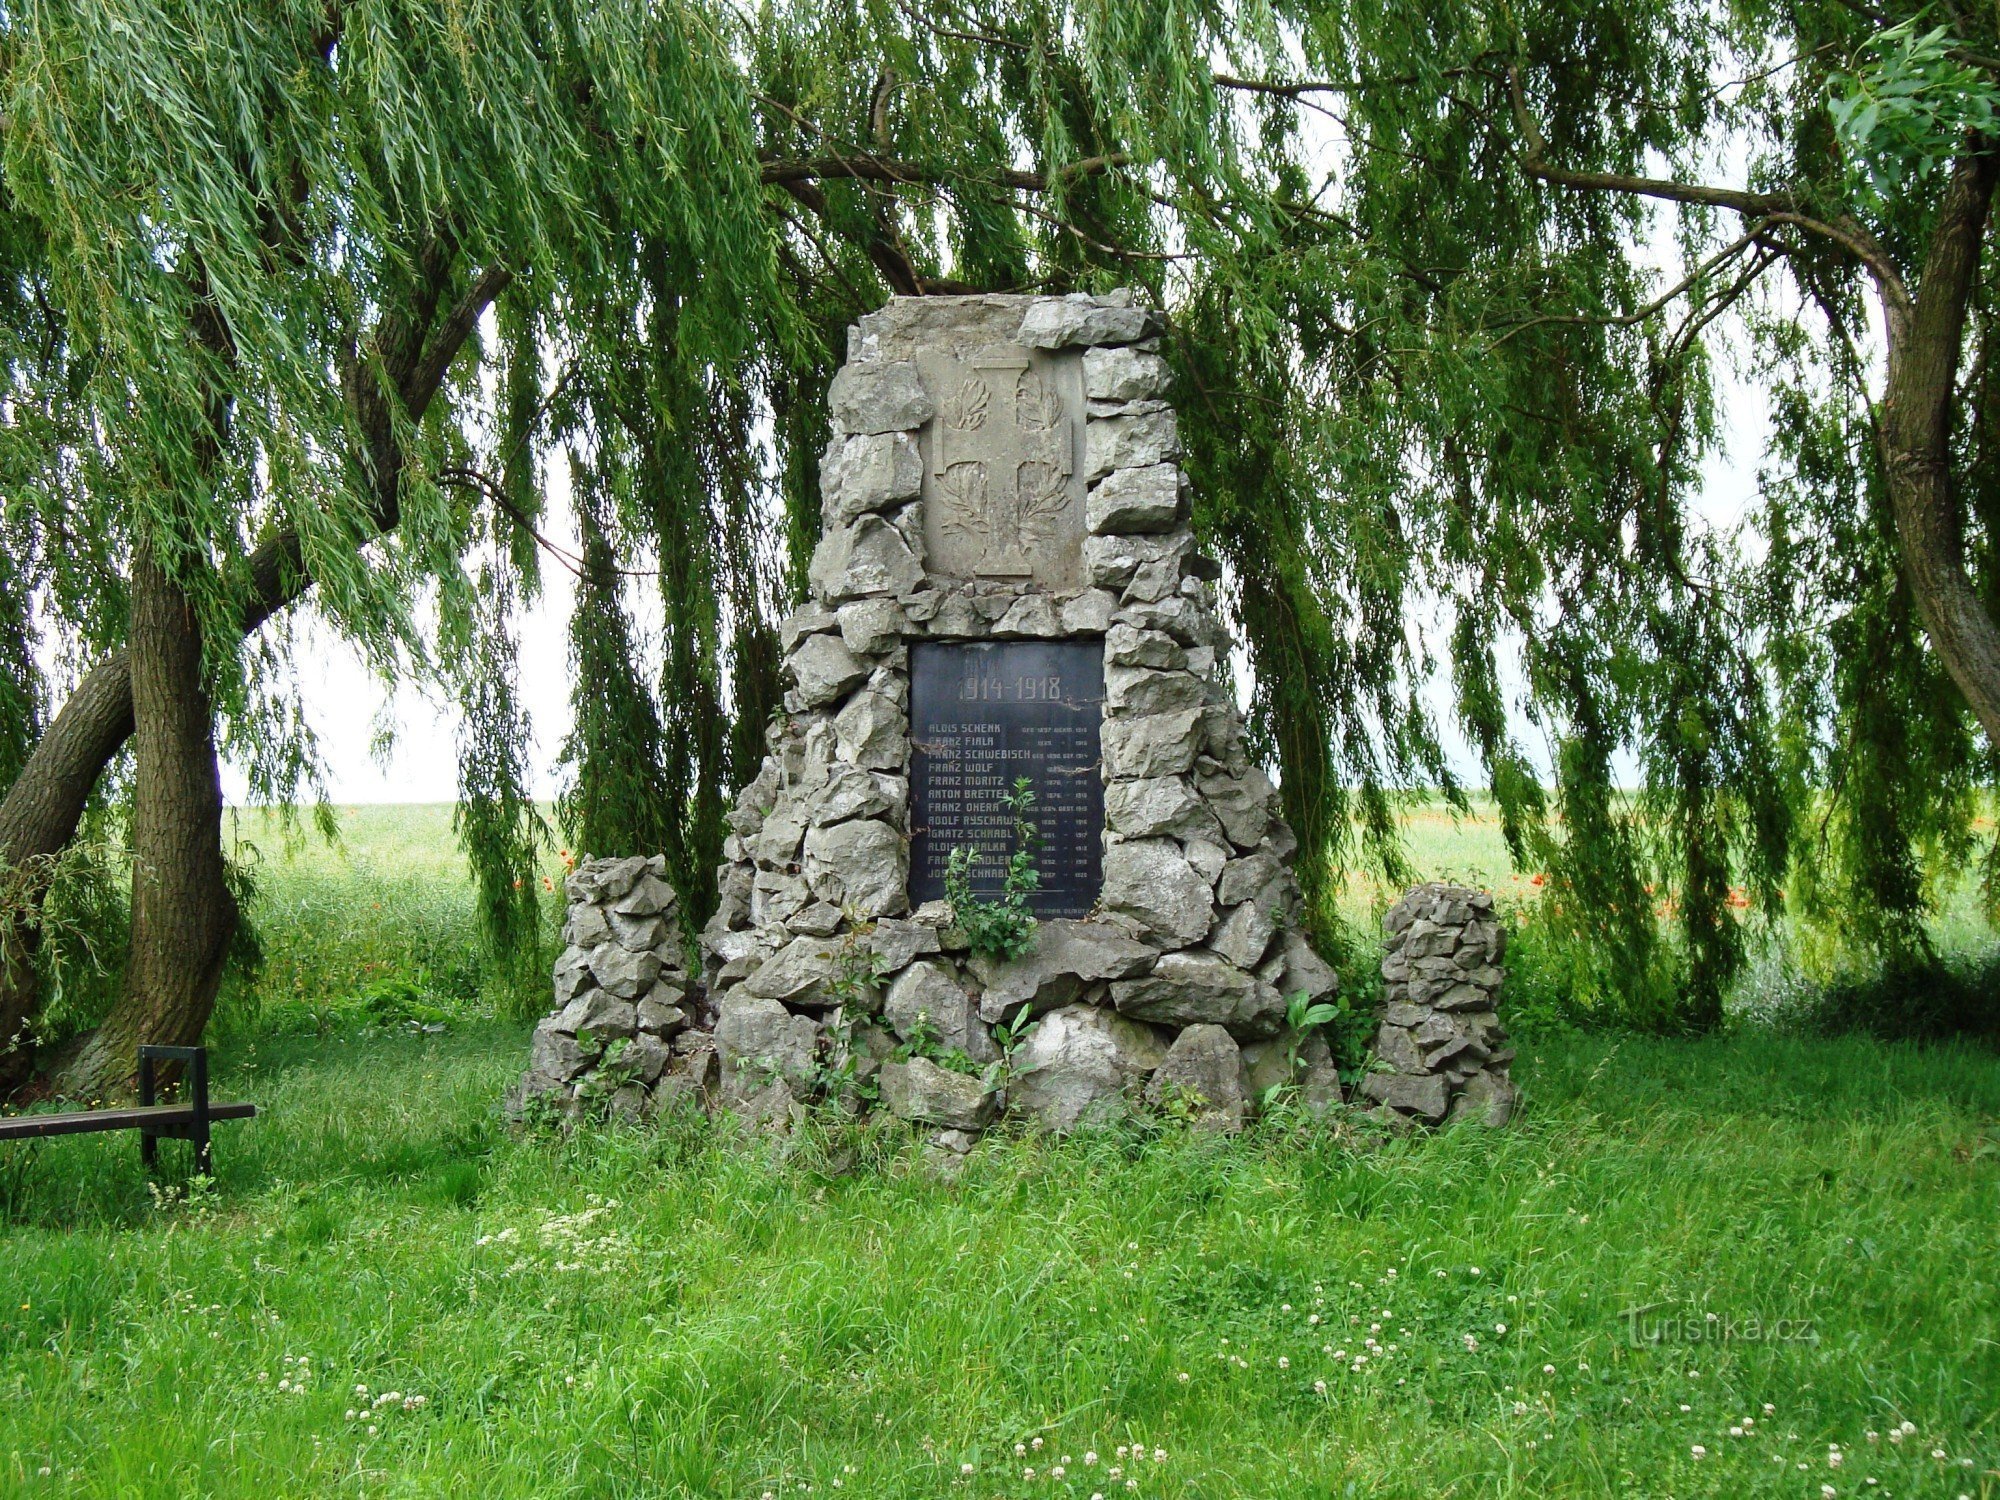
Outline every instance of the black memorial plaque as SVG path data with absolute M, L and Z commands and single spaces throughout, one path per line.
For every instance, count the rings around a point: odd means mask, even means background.
M 1002 800 L 1021 776 L 1029 778 L 1036 796 L 1031 818 L 1041 835 L 1036 859 L 1041 884 L 1031 906 L 1039 917 L 1083 917 L 1097 902 L 1102 878 L 1103 795 L 1100 768 L 1100 731 L 1103 702 L 1103 646 L 1101 640 L 916 643 L 911 646 L 912 820 L 911 901 L 942 899 L 949 851 L 964 844 L 980 851 L 971 886 L 983 896 L 999 892 L 1012 846 L 1011 818 Z

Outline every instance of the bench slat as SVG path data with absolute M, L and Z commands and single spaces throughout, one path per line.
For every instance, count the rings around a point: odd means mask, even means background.
M 105 1132 L 123 1129 L 153 1129 L 191 1126 L 197 1116 L 192 1104 L 150 1105 L 99 1110 L 0 1117 L 0 1140 L 29 1139 L 69 1134 Z M 208 1118 L 213 1121 L 255 1117 L 256 1105 L 246 1102 L 214 1102 L 208 1107 Z

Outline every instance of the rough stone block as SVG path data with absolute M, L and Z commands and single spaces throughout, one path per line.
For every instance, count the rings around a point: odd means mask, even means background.
M 811 709 L 834 702 L 868 679 L 870 669 L 849 647 L 840 635 L 816 634 L 804 638 L 787 659 L 801 707 Z
M 1392 1110 L 1433 1123 L 1443 1120 L 1447 1109 L 1447 1081 L 1439 1076 L 1412 1076 L 1394 1073 L 1370 1072 L 1361 1082 L 1360 1093 Z
M 833 419 L 841 430 L 850 434 L 875 434 L 918 429 L 935 414 L 935 402 L 925 389 L 916 365 L 910 361 L 847 362 L 836 374 L 827 393 Z
M 620 999 L 635 1001 L 651 987 L 661 973 L 661 960 L 654 951 L 633 951 L 615 943 L 609 943 L 593 951 L 590 961 L 592 972 L 601 988 Z
M 1183 775 L 1112 781 L 1105 793 L 1107 827 L 1128 838 L 1167 837 L 1216 841 L 1224 837 L 1217 819 Z
M 958 1130 L 982 1130 L 997 1116 L 998 1096 L 986 1090 L 979 1078 L 948 1070 L 921 1056 L 913 1056 L 904 1063 L 886 1063 L 879 1072 L 882 1097 L 890 1112 L 903 1119 Z
M 1185 947 L 1205 938 L 1214 920 L 1213 894 L 1208 882 L 1197 873 L 1174 840 L 1142 839 L 1123 842 L 1105 851 L 1101 903 L 1104 910 L 1131 918 L 1146 936 L 1166 947 Z
M 822 1029 L 812 1019 L 792 1013 L 777 1000 L 754 998 L 738 991 L 724 999 L 714 1036 L 726 1088 L 733 1088 L 739 1097 L 746 1097 L 772 1079 L 782 1081 L 796 1097 L 808 1093 L 816 1077 L 816 1051 Z
M 830 528 L 822 535 L 809 568 L 809 581 L 818 598 L 831 604 L 872 595 L 897 595 L 916 588 L 923 579 L 923 564 L 902 533 L 879 515 L 863 515 L 853 525 Z
M 857 819 L 840 824 L 811 830 L 806 836 L 804 865 L 807 882 L 816 896 L 863 919 L 895 914 L 906 908 L 907 848 L 899 831 L 878 819 Z
M 1130 402 L 1165 395 L 1172 383 L 1172 370 L 1161 356 L 1125 348 L 1090 348 L 1082 356 L 1083 381 L 1086 398 L 1093 401 Z
M 1080 295 L 1059 299 L 1038 299 L 1027 309 L 1014 340 L 1031 348 L 1060 349 L 1069 347 L 1132 344 L 1161 333 L 1165 323 L 1160 313 L 1148 308 L 1105 306 L 1100 301 Z
M 1164 467 L 1173 477 L 1173 516 L 1182 514 L 1178 472 L 1172 465 L 1180 455 L 1176 414 L 1171 409 L 1140 415 L 1094 419 L 1086 422 L 1084 476 L 1091 485 L 1115 471 Z M 1163 524 L 1131 529 L 1161 531 L 1174 523 L 1170 520 Z
M 1203 1023 L 1184 1027 L 1147 1083 L 1145 1098 L 1156 1107 L 1179 1105 L 1192 1111 L 1196 1127 L 1232 1131 L 1240 1129 L 1249 1108 L 1249 1082 L 1239 1045 L 1222 1026 Z
M 866 513 L 893 507 L 920 495 L 923 467 L 916 438 L 908 432 L 895 431 L 832 439 L 820 472 L 823 513 L 830 521 L 845 522 Z
M 1106 711 L 1121 717 L 1150 716 L 1198 709 L 1205 700 L 1202 680 L 1185 671 L 1167 671 L 1121 666 L 1106 666 Z
M 1199 710 L 1189 710 L 1139 718 L 1106 720 L 1101 729 L 1100 746 L 1105 767 L 1113 778 L 1152 778 L 1181 775 L 1192 769 L 1197 750 L 1196 732 L 1199 721 Z
M 1110 988 L 1114 1005 L 1123 1014 L 1162 1025 L 1185 1026 L 1206 1023 L 1222 1026 L 1237 1036 L 1253 1039 L 1275 1036 L 1284 1025 L 1285 1003 L 1272 986 L 1213 952 L 1195 951 L 1164 954 L 1148 976 L 1115 984 Z
M 1090 490 L 1086 502 L 1086 527 L 1093 536 L 1162 533 L 1173 529 L 1184 519 L 1178 469 L 1171 463 L 1151 462 L 1142 467 L 1117 467 Z M 1167 451 L 1165 440 L 1152 433 L 1129 437 L 1118 447 L 1109 437 L 1103 441 L 1106 453 Z M 1091 431 L 1140 421 L 1157 422 L 1158 416 L 1143 418 L 1120 418 L 1091 423 Z
M 1043 1016 L 1016 1055 L 1014 1076 L 1009 1088 L 1010 1107 L 1058 1132 L 1116 1118 L 1126 1111 L 1126 1095 L 1166 1058 L 1167 1046 L 1155 1029 L 1099 1007 L 1073 1004 Z
M 974 1001 L 946 963 L 926 959 L 913 963 L 889 986 L 882 1017 L 906 1041 L 927 1034 L 939 1047 L 960 1051 L 976 1063 L 996 1061 L 1000 1054 L 983 1024 Z
M 1014 1021 L 1025 1004 L 1033 1015 L 1071 1004 L 1093 985 L 1142 973 L 1151 967 L 1157 955 L 1152 948 L 1103 923 L 1069 919 L 1049 919 L 1037 923 L 1034 945 L 1027 954 L 1005 961 L 976 955 L 969 964 L 982 987 L 980 1015 L 986 1022 Z

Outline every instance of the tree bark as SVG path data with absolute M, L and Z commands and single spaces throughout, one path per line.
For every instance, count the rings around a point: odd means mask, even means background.
M 239 914 L 228 887 L 221 843 L 222 798 L 211 701 L 203 680 L 203 643 L 193 606 L 144 542 L 135 554 L 128 644 L 136 769 L 133 815 L 132 929 L 125 989 L 102 1023 L 61 1062 L 53 1078 L 54 1090 L 67 1097 L 92 1100 L 129 1089 L 140 1044 L 188 1045 L 198 1042 L 212 1009 Z
M 1994 144 L 1982 141 L 1957 161 L 1933 230 L 1917 295 L 1906 301 L 1881 288 L 1888 333 L 1888 360 L 1880 429 L 1887 486 L 1902 551 L 1905 577 L 1938 657 L 1980 721 L 1990 746 L 2000 749 L 2000 630 L 1978 593 L 1967 567 L 1963 512 L 1951 478 L 1952 415 L 1958 399 L 1956 381 L 1972 294 L 1978 282 L 1983 242 L 2000 163 Z
M 32 919 L 46 883 L 45 865 L 68 846 L 99 777 L 134 731 L 129 658 L 120 650 L 87 675 L 46 730 L 0 808 L 0 865 L 21 872 L 14 885 L 15 902 L 0 918 L 0 1095 L 21 1083 L 33 1061 L 25 1029 L 39 1008 L 40 989 L 35 960 L 38 931 Z

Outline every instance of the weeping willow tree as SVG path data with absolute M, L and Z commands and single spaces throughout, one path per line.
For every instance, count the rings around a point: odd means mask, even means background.
M 532 837 L 502 605 L 535 584 L 533 551 L 515 533 L 535 523 L 536 486 L 517 485 L 500 522 L 486 494 L 451 480 L 495 456 L 519 462 L 526 402 L 487 412 L 483 321 L 502 293 L 521 305 L 517 327 L 590 280 L 616 274 L 601 230 L 607 211 L 674 245 L 704 273 L 687 291 L 715 353 L 731 358 L 751 333 L 740 310 L 770 302 L 776 283 L 743 78 L 715 17 L 657 7 L 494 6 L 471 18 L 416 4 L 104 5 L 13 8 L 6 21 L 6 203 L 67 356 L 53 379 L 17 388 L 16 406 L 49 428 L 81 410 L 41 466 L 74 482 L 26 485 L 19 504 L 45 545 L 30 614 L 78 679 L 9 788 L 0 833 L 7 864 L 26 869 L 63 846 L 107 762 L 132 737 L 133 933 L 126 992 L 97 1029 L 55 1062 L 57 1087 L 92 1094 L 130 1074 L 133 1041 L 192 1039 L 206 1020 L 235 916 L 221 849 L 217 741 L 271 689 L 244 638 L 305 592 L 388 673 L 421 670 L 451 681 L 467 714 L 461 830 L 480 867 L 495 935 L 517 939 L 533 928 Z M 253 785 L 288 787 L 312 748 L 297 734 L 253 743 Z M 16 1023 L 34 1007 L 33 989 L 13 965 L 1 1023 Z M 53 542 L 72 533 L 100 540 L 73 553 Z
M 1991 779 L 1966 706 L 1978 696 L 1912 563 L 1892 402 L 1870 405 L 1858 312 L 1866 275 L 1909 292 L 1943 204 L 1983 244 L 1982 145 L 1951 165 L 1933 147 L 1982 139 L 1980 119 L 1936 107 L 1890 137 L 1844 100 L 1966 95 L 1992 50 L 1971 33 L 1922 44 L 1859 12 L 1571 2 L 1523 17 L 1476 3 L 1385 9 L 1309 0 L 1268 7 L 891 4 L 503 3 L 464 12 L 390 0 L 209 5 L 97 0 L 7 12 L 0 348 L 12 382 L 0 461 L 11 533 L 0 628 L 0 726 L 18 768 L 0 811 L 0 857 L 31 886 L 128 740 L 132 740 L 133 952 L 126 997 L 53 1071 L 71 1091 L 116 1082 L 135 1038 L 185 1039 L 205 1020 L 232 918 L 215 767 L 226 744 L 271 796 L 310 783 L 308 704 L 284 705 L 283 639 L 257 633 L 305 593 L 385 673 L 443 680 L 466 712 L 460 824 L 495 938 L 521 950 L 538 923 L 508 605 L 538 590 L 550 455 L 569 454 L 583 527 L 570 823 L 578 841 L 663 849 L 694 921 L 707 909 L 726 792 L 752 770 L 777 686 L 775 629 L 817 536 L 824 397 L 846 323 L 889 294 L 1143 286 L 1170 307 L 1198 525 L 1227 562 L 1256 689 L 1252 730 L 1278 770 L 1320 922 L 1357 856 L 1397 873 L 1396 795 L 1424 783 L 1461 798 L 1424 692 L 1442 678 L 1519 860 L 1541 868 L 1583 982 L 1664 1020 L 1712 1021 L 1746 950 L 1739 886 L 1770 916 L 1788 899 L 1882 910 L 1871 942 L 1907 933 L 1966 840 L 1973 790 Z M 1714 336 L 1740 314 L 1762 342 L 1781 420 L 1757 568 L 1689 510 L 1715 432 Z M 32 893 L 7 915 L 0 1035 L 34 1014 Z M 1978 496 L 1989 468 L 1983 419 L 1945 421 L 1952 493 Z M 617 640 L 637 588 L 658 591 L 658 681 Z M 1905 147 L 1921 170 L 1843 212 L 1819 202 Z M 1747 140 L 1763 190 L 1687 187 L 1722 147 Z M 1987 590 L 1981 501 L 1962 517 L 1966 575 Z M 1652 271 L 1660 201 L 1688 274 Z M 1759 292 L 1784 273 L 1823 325 Z
M 1710 1025 L 1746 953 L 1745 903 L 1771 920 L 1790 909 L 1834 942 L 1897 957 L 1925 951 L 1925 917 L 1973 852 L 1978 792 L 1992 787 L 1998 716 L 1988 331 L 1990 202 L 2000 162 L 2000 44 L 1991 12 L 1962 8 L 1570 3 L 1524 12 L 1472 2 L 1401 15 L 1314 4 L 1285 10 L 1298 50 L 1286 78 L 1235 84 L 1288 122 L 1298 106 L 1327 111 L 1342 148 L 1322 240 L 1350 269 L 1310 283 L 1335 290 L 1319 316 L 1293 321 L 1284 367 L 1326 372 L 1309 421 L 1336 421 L 1283 451 L 1334 463 L 1321 488 L 1348 506 L 1321 533 L 1358 599 L 1371 579 L 1446 602 L 1458 720 L 1480 751 L 1515 854 L 1550 872 L 1545 908 L 1571 940 L 1582 980 L 1642 1018 Z M 1745 539 L 1702 526 L 1690 505 L 1717 435 L 1714 372 L 1723 330 L 1746 341 L 1772 400 L 1772 449 Z M 1352 507 L 1380 504 L 1405 555 L 1348 546 L 1379 534 Z M 1512 639 L 1524 679 L 1510 704 L 1492 643 Z M 1545 736 L 1552 774 L 1544 787 L 1517 737 L 1522 726 Z M 1319 658 L 1339 665 L 1351 648 L 1336 635 Z

